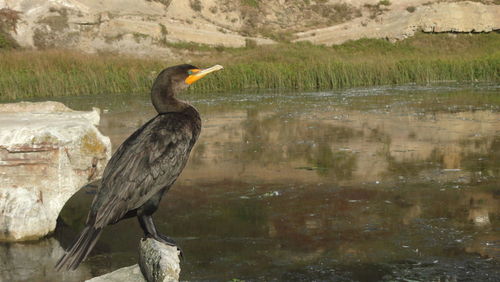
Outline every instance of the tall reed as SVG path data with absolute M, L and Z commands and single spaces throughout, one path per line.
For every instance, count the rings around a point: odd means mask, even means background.
M 340 61 L 333 61 L 319 62 L 312 64 L 301 63 L 295 64 L 269 63 L 265 62 L 243 63 L 227 66 L 224 72 L 217 73 L 210 79 L 194 86 L 196 90 L 208 91 L 217 90 L 266 89 L 296 89 L 300 90 L 344 88 L 349 87 L 416 83 L 429 83 L 443 81 L 460 81 L 465 82 L 488 81 L 500 81 L 500 56 L 496 57 L 470 60 L 403 60 L 388 62 L 348 63 Z
M 238 49 L 214 50 L 209 59 L 205 56 L 207 51 L 192 55 L 193 63 L 203 66 L 221 62 L 226 68 L 194 84 L 191 91 L 230 91 L 248 89 L 290 89 L 303 90 L 328 89 L 363 86 L 417 83 L 427 83 L 439 81 L 461 81 L 466 82 L 483 81 L 500 82 L 500 34 L 495 33 L 484 35 L 460 36 L 455 39 L 450 39 L 444 36 L 433 36 L 423 35 L 395 44 L 380 40 L 363 39 L 332 47 L 316 46 L 307 43 L 285 44 Z M 181 62 L 175 60 L 170 62 L 113 55 L 92 55 L 59 50 L 37 51 L 14 51 L 0 52 L 0 101 L 36 97 L 148 93 L 156 74 L 163 68 Z

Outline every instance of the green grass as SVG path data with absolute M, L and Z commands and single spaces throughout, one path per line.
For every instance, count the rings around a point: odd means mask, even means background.
M 50 97 L 54 96 L 93 95 L 124 93 L 145 93 L 150 88 L 156 71 L 164 67 L 163 63 L 151 60 L 144 60 L 107 55 L 103 56 L 80 54 L 62 51 L 12 51 L 0 53 L 0 91 L 2 100 L 30 97 Z
M 316 46 L 309 43 L 286 43 L 248 48 L 213 48 L 179 43 L 175 47 L 191 49 L 189 60 L 195 65 L 203 67 L 218 63 L 224 65 L 225 69 L 194 84 L 191 91 L 228 91 L 254 89 L 311 90 L 366 86 L 417 83 L 422 84 L 443 81 L 474 82 L 479 81 L 500 82 L 500 33 L 449 36 L 442 34 L 431 35 L 423 34 L 394 44 L 383 40 L 365 39 L 348 42 L 339 46 Z M 36 97 L 149 93 L 150 87 L 157 73 L 163 68 L 183 61 L 163 61 L 112 55 L 94 55 L 55 50 L 41 51 L 24 51 L 14 50 L 0 52 L 0 100 L 7 100 Z
M 373 62 L 367 63 L 347 63 L 339 61 L 329 60 L 313 64 L 305 63 L 290 64 L 259 62 L 235 65 L 227 67 L 224 73 L 216 74 L 214 78 L 196 86 L 197 89 L 208 90 L 236 90 L 248 88 L 267 89 L 330 89 L 361 86 L 383 85 L 417 83 L 425 83 L 443 81 L 497 81 L 500 62 L 500 57 L 469 61 L 441 60 L 433 61 L 403 60 L 395 62 L 377 64 Z
M 3 49 L 11 49 L 19 47 L 17 45 L 17 44 L 12 38 L 9 34 L 1 30 L 0 31 L 0 50 Z
M 257 0 L 241 0 L 241 5 L 242 5 L 254 8 L 258 8 L 259 6 L 259 1 Z

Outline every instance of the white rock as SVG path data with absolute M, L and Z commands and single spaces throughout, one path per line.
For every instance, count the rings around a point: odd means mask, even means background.
M 52 226 L 51 221 L 39 197 L 43 194 L 36 186 L 31 189 L 17 187 L 19 188 L 0 188 L 0 205 L 2 212 L 0 219 L 2 234 L 2 239 L 7 240 L 23 240 L 35 239 L 44 235 L 52 231 Z
M 96 108 L 91 112 L 74 111 L 57 102 L 0 104 L 0 240 L 15 241 L 28 240 L 43 237 L 54 230 L 59 213 L 67 200 L 81 187 L 88 182 L 99 177 L 111 155 L 111 144 L 109 138 L 102 135 L 96 127 L 99 121 L 99 113 Z
M 140 265 L 136 264 L 128 267 L 124 267 L 109 273 L 85 281 L 88 282 L 126 282 L 124 281 L 131 282 L 146 282 L 146 280 L 142 274 L 139 266 Z

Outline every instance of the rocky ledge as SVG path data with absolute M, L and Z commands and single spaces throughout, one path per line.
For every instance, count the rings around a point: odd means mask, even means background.
M 107 282 L 112 281 L 120 282 L 124 281 L 137 282 L 143 282 L 147 281 L 152 282 L 157 282 L 178 281 L 179 279 L 180 269 L 179 252 L 176 247 L 169 246 L 161 243 L 153 239 L 147 238 L 149 239 L 142 239 L 140 243 L 140 255 L 139 264 L 122 268 L 110 273 L 88 280 L 86 282 Z
M 111 146 L 110 139 L 100 133 L 96 127 L 100 118 L 99 111 L 95 109 L 89 112 L 73 111 L 61 103 L 53 102 L 36 103 L 22 102 L 9 104 L 0 104 L 0 241 L 23 241 L 41 238 L 54 230 L 59 213 L 68 199 L 85 184 L 99 177 L 111 155 Z

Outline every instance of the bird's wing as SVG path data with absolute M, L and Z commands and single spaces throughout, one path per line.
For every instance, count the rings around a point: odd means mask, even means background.
M 95 226 L 104 226 L 119 220 L 129 211 L 142 206 L 146 201 L 163 188 L 171 185 L 179 175 L 186 163 L 194 138 L 192 130 L 183 122 L 169 122 L 168 117 L 158 116 L 138 130 L 125 141 L 113 156 L 105 169 L 101 186 L 92 204 L 89 220 L 93 219 Z

